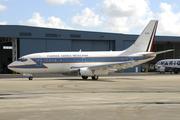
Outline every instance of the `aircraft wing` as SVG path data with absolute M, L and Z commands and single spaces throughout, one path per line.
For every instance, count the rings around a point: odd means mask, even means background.
M 167 50 L 156 52 L 155 52 L 144 54 L 145 58 L 147 56 L 153 56 L 159 54 L 168 52 L 173 51 L 175 50 L 173 49 L 169 49 L 171 50 Z
M 101 65 L 93 66 L 89 67 L 89 69 L 94 69 L 92 70 L 97 69 L 116 69 L 116 68 L 121 66 L 125 68 L 126 68 L 126 66 L 131 64 L 132 63 L 134 62 L 132 61 L 128 61 L 126 62 L 122 62 L 110 64 Z
M 94 66 L 88 66 L 76 67 L 72 67 L 68 70 L 71 72 L 76 72 L 81 68 L 87 68 L 95 70 L 100 69 L 115 69 L 120 66 L 121 66 L 125 69 L 127 65 L 131 65 L 129 64 L 133 63 L 133 61 L 129 61 L 125 62 L 122 62 L 110 64 L 106 64 Z

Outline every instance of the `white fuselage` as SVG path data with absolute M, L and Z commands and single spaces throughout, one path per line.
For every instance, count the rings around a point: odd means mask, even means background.
M 16 61 L 12 63 L 7 67 L 12 70 L 20 73 L 35 74 L 43 74 L 56 73 L 61 74 L 59 73 L 65 74 L 70 73 L 72 69 L 73 69 L 77 67 L 89 67 L 93 66 L 104 65 L 122 62 L 133 61 L 132 63 L 125 65 L 127 66 L 122 66 L 120 65 L 115 67 L 114 69 L 120 70 L 135 66 L 141 64 L 150 60 L 154 59 L 155 56 L 147 57 L 143 57 L 144 53 L 145 54 L 150 52 L 141 52 L 135 53 L 123 51 L 114 51 L 116 52 L 111 51 L 108 51 L 104 52 L 55 52 L 39 53 L 31 54 L 21 57 L 21 59 Z M 109 74 L 105 72 L 109 69 L 101 69 L 95 72 L 102 71 L 99 75 L 105 75 Z
M 180 59 L 167 59 L 159 61 L 158 61 L 155 66 L 158 71 L 160 71 L 160 68 L 164 67 L 165 68 L 180 68 Z

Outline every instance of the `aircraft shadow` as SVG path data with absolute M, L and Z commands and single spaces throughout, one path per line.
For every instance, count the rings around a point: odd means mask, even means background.
M 86 81 L 84 82 L 88 81 L 101 82 L 117 82 L 115 81 L 108 80 L 102 79 L 95 80 L 87 79 L 86 80 L 80 79 L 51 79 L 54 80 L 63 80 L 76 81 Z

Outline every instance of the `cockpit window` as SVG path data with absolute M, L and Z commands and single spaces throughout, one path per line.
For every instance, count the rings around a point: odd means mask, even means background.
M 24 62 L 28 60 L 24 58 L 20 58 L 16 61 L 19 61 Z

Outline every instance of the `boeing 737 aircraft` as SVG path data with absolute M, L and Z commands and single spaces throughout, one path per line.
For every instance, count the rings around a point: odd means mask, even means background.
M 156 63 L 155 67 L 157 70 L 158 71 L 161 73 L 169 72 L 173 72 L 172 71 L 176 74 L 178 74 L 178 73 L 180 69 L 180 59 L 164 59 L 166 60 L 161 60 Z
M 83 79 L 87 79 L 89 77 L 93 77 L 91 78 L 97 80 L 99 75 L 108 75 L 116 73 L 119 70 L 126 69 L 146 62 L 151 60 L 155 58 L 156 54 L 164 53 L 172 50 L 161 51 L 159 52 L 152 52 L 153 44 L 158 22 L 157 20 L 151 20 L 147 26 L 143 31 L 141 34 L 137 39 L 134 44 L 133 44 L 128 48 L 122 51 L 107 51 L 99 52 L 101 51 L 91 52 L 55 52 L 37 53 L 26 55 L 21 57 L 16 61 L 15 61 L 9 65 L 8 64 L 8 68 L 12 70 L 23 74 L 24 75 L 29 77 L 29 81 L 33 79 L 32 75 L 35 74 L 52 74 L 75 75 L 81 75 Z

